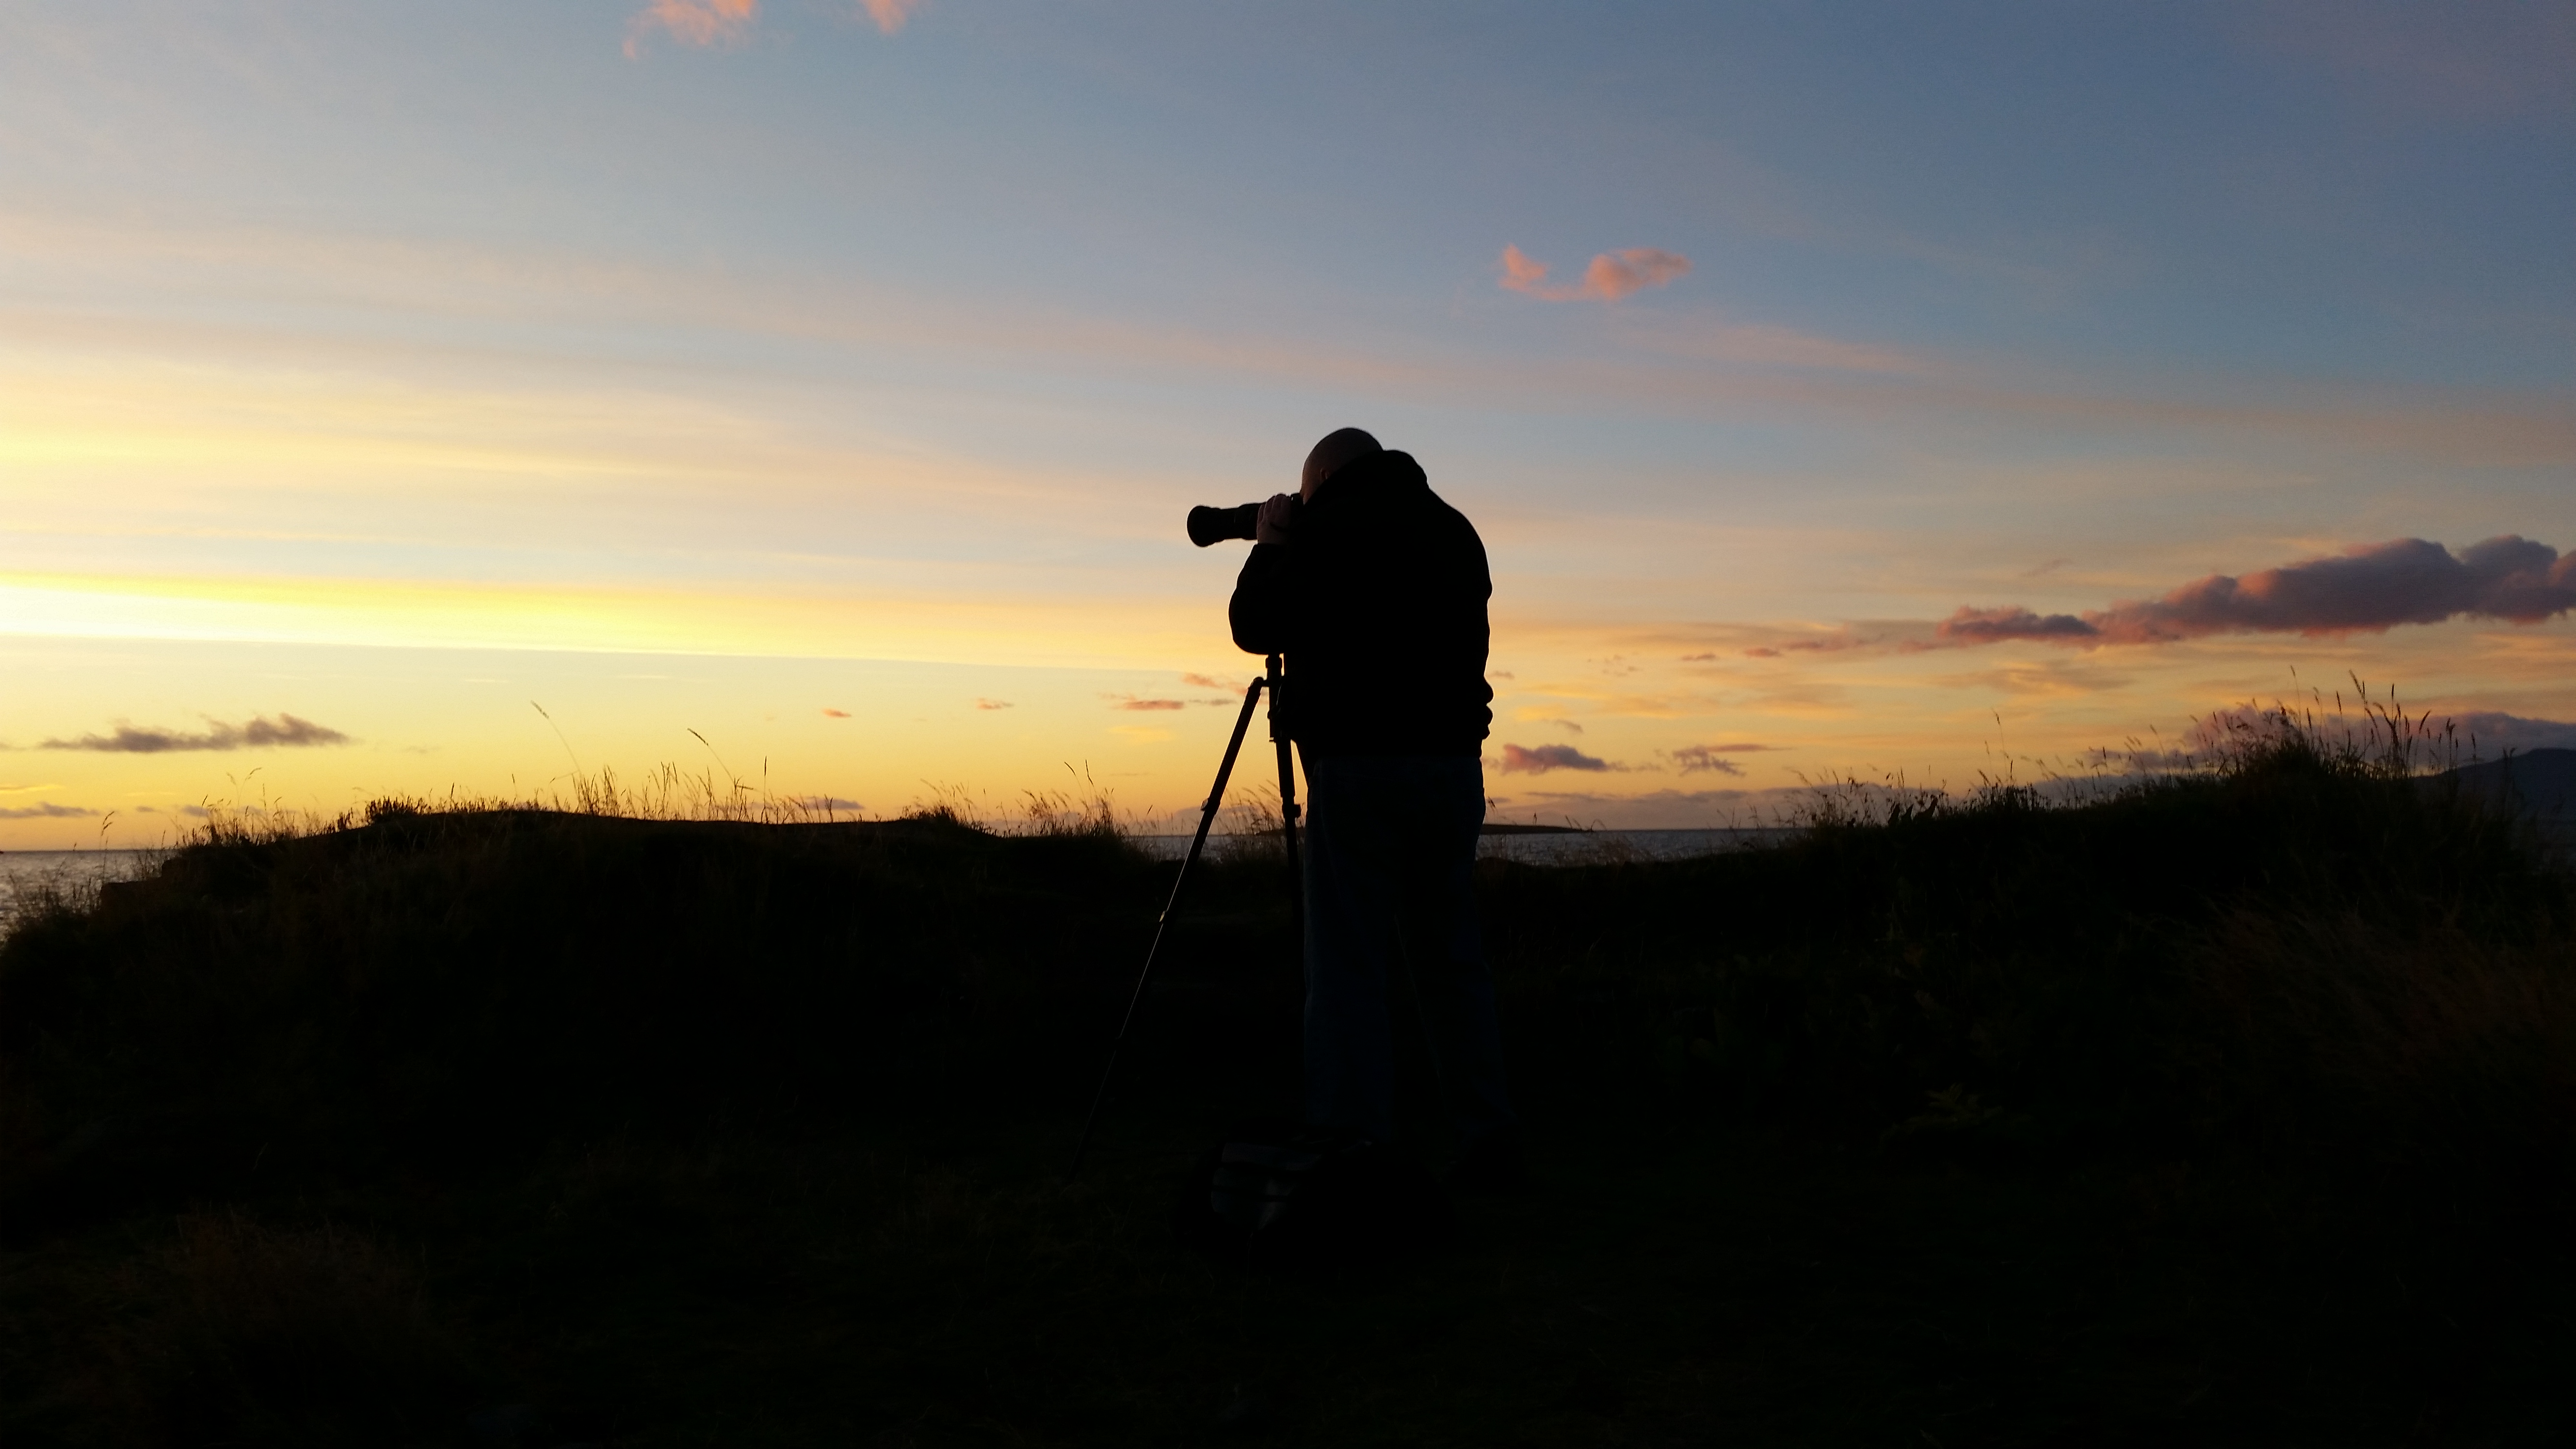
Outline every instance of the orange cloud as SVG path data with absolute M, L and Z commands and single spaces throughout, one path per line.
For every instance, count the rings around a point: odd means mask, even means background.
M 1593 256 L 1578 285 L 1548 285 L 1548 267 L 1508 244 L 1501 256 L 1499 286 L 1547 301 L 1599 300 L 1615 302 L 1642 290 L 1666 285 L 1691 271 L 1692 264 L 1685 256 L 1652 248 L 1634 248 Z
M 862 7 L 882 33 L 890 35 L 901 31 L 911 12 L 918 7 L 920 0 L 861 0 Z
M 630 59 L 637 55 L 642 32 L 649 27 L 659 27 L 684 44 L 706 46 L 737 41 L 757 17 L 759 0 L 655 0 L 632 18 L 624 52 Z

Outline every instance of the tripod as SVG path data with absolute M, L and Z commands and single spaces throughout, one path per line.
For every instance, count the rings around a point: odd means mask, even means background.
M 1179 905 L 1193 867 L 1200 858 L 1256 707 L 1265 688 L 1270 692 L 1269 727 L 1277 758 L 1283 834 L 1287 859 L 1292 939 L 1302 960 L 1302 871 L 1297 840 L 1300 809 L 1296 797 L 1290 738 L 1279 713 L 1282 657 L 1275 653 L 1267 657 L 1265 675 L 1252 680 L 1186 856 L 1161 916 L 1143 967 L 1115 1037 L 1066 1178 L 1069 1182 L 1079 1173 L 1122 1048 L 1145 994 L 1160 946 Z

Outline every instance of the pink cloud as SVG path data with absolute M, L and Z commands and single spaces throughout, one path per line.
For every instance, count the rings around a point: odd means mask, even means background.
M 642 32 L 648 28 L 660 28 L 685 45 L 706 46 L 736 42 L 757 18 L 759 0 L 655 0 L 632 18 L 624 52 L 632 59 L 638 52 Z
M 1957 648 L 2020 640 L 2078 645 L 2164 643 L 2224 633 L 2295 632 L 2311 637 L 2385 631 L 2401 624 L 2430 624 L 2465 615 L 2531 625 L 2576 609 L 2576 555 L 2564 557 L 2547 545 L 2509 535 L 2482 541 L 2457 554 L 2428 539 L 2403 539 L 2349 548 L 2342 555 L 2304 560 L 2242 576 L 2211 575 L 2151 600 L 2127 601 L 2081 615 L 2041 614 L 2019 606 L 1983 609 L 1965 606 L 1936 628 L 1936 639 Z
M 913 10 L 918 8 L 920 0 L 861 0 L 861 7 L 882 33 L 891 35 L 901 31 Z
M 846 719 L 850 717 L 848 712 L 835 708 L 826 707 L 821 712 L 826 717 L 836 719 Z
M 1557 768 L 1599 772 L 1613 768 L 1604 760 L 1586 755 L 1569 745 L 1550 745 L 1529 749 L 1509 743 L 1502 745 L 1504 759 L 1500 768 L 1503 773 L 1544 773 Z
M 992 711 L 1009 709 L 1014 707 L 1012 702 L 978 697 L 974 702 L 975 708 L 981 711 Z
M 653 0 L 631 19 L 624 52 L 631 59 L 638 55 L 644 30 L 656 27 L 682 43 L 701 47 L 738 42 L 757 20 L 760 0 Z M 921 0 L 858 0 L 858 7 L 883 34 L 892 35 L 901 30 Z
M 1549 267 L 1508 244 L 1501 255 L 1499 286 L 1547 301 L 1617 301 L 1642 290 L 1666 285 L 1691 271 L 1692 264 L 1685 256 L 1652 248 L 1634 248 L 1593 256 L 1579 285 L 1548 285 Z

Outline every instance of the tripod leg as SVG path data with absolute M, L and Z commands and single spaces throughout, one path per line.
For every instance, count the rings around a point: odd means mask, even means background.
M 1143 967 L 1111 1049 L 1066 1177 L 1069 1182 L 1078 1174 L 1114 1072 L 1120 1052 L 1146 990 L 1161 941 L 1175 913 L 1191 871 L 1201 855 L 1257 703 L 1267 680 L 1258 678 L 1251 683 L 1191 843 L 1157 927 Z
M 1303 911 L 1302 866 L 1298 838 L 1299 806 L 1296 793 L 1292 743 L 1286 722 L 1281 717 L 1282 656 L 1273 653 L 1267 659 L 1267 681 L 1270 691 L 1269 724 L 1276 751 L 1290 902 L 1291 942 L 1295 958 L 1303 969 Z

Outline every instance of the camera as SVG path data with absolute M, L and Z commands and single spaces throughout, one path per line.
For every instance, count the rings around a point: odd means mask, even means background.
M 1203 548 L 1230 539 L 1253 540 L 1256 535 L 1258 503 L 1248 503 L 1230 508 L 1199 506 L 1191 508 L 1187 516 L 1186 529 L 1192 544 Z
M 1192 543 L 1203 548 L 1224 540 L 1252 540 L 1256 539 L 1259 503 L 1248 503 L 1228 508 L 1205 506 L 1193 507 L 1188 514 L 1185 528 Z M 1302 501 L 1292 497 L 1292 516 Z

